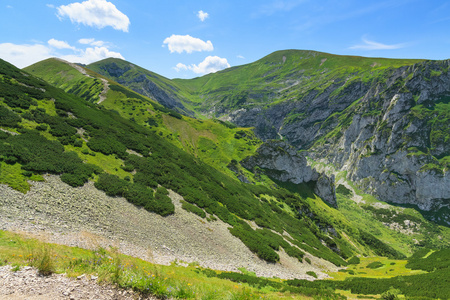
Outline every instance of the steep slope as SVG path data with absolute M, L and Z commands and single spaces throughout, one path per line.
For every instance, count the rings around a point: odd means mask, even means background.
M 450 189 L 448 169 L 450 151 L 449 134 L 449 61 L 398 60 L 340 56 L 310 51 L 278 51 L 252 64 L 228 69 L 224 71 L 191 80 L 175 80 L 178 84 L 186 86 L 194 95 L 205 95 L 198 103 L 197 109 L 207 114 L 226 119 L 242 126 L 253 126 L 257 135 L 264 140 L 282 138 L 299 149 L 308 149 L 315 159 L 334 164 L 341 170 L 348 171 L 348 177 L 366 191 L 375 195 L 384 201 L 413 205 L 425 211 L 432 211 L 431 219 L 448 225 L 450 221 Z
M 188 109 L 184 104 L 184 97 L 177 85 L 168 79 L 126 61 L 120 59 L 108 58 L 101 61 L 88 65 L 87 68 L 107 77 L 115 81 L 128 87 L 134 91 L 151 98 L 168 108 L 173 109 L 185 115 L 194 115 L 194 112 Z
M 448 61 L 432 61 L 341 56 L 312 51 L 288 50 L 273 53 L 253 63 L 228 69 L 189 80 L 175 79 L 171 83 L 175 90 L 186 97 L 179 97 L 183 102 L 194 110 L 206 116 L 220 118 L 244 127 L 254 127 L 258 137 L 264 140 L 283 139 L 300 150 L 308 150 L 315 159 L 334 164 L 339 170 L 348 171 L 348 177 L 366 191 L 373 194 L 381 200 L 404 205 L 412 205 L 421 210 L 431 219 L 442 224 L 450 224 L 450 187 L 448 173 L 449 151 L 449 84 Z
M 25 68 L 26 71 L 45 80 L 53 85 L 90 102 L 96 103 L 107 109 L 119 112 L 121 116 L 149 128 L 176 146 L 194 155 L 223 172 L 233 176 L 233 172 L 226 167 L 232 160 L 240 160 L 253 153 L 261 142 L 250 129 L 238 128 L 234 125 L 217 120 L 199 120 L 184 116 L 162 106 L 152 99 L 137 93 L 125 87 L 110 79 L 107 80 L 106 90 L 103 83 L 106 79 L 102 76 L 86 68 L 57 59 L 48 59 Z M 124 62 L 118 59 L 117 63 Z
M 386 242 L 402 253 L 411 253 L 418 242 L 429 247 L 439 247 L 445 244 L 448 239 L 441 239 L 445 235 L 444 229 L 428 223 L 419 215 L 412 210 L 404 211 L 379 202 L 366 200 L 353 203 L 350 199 L 338 194 L 337 200 L 334 189 L 342 184 L 342 173 L 334 173 L 324 176 L 323 171 L 318 173 L 306 164 L 305 152 L 299 156 L 295 154 L 295 149 L 290 147 L 284 142 L 263 145 L 257 152 L 264 155 L 253 156 L 260 142 L 248 128 L 234 128 L 229 124 L 214 120 L 197 120 L 184 116 L 180 116 L 164 110 L 148 98 L 135 93 L 110 80 L 108 83 L 111 88 L 106 94 L 105 100 L 99 104 L 103 107 L 117 111 L 122 116 L 150 128 L 156 133 L 178 147 L 193 154 L 198 158 L 226 174 L 234 176 L 245 182 L 254 182 L 268 186 L 274 186 L 272 178 L 279 184 L 302 194 L 309 190 L 313 191 L 322 198 L 339 209 L 352 218 L 338 217 L 338 212 L 328 208 L 330 214 L 327 218 L 336 224 L 350 222 L 358 228 L 358 222 L 366 223 L 364 230 Z M 63 87 L 68 91 L 83 96 L 79 91 L 83 91 L 85 72 L 94 78 L 103 78 L 98 74 L 89 70 L 80 71 L 82 67 L 55 60 L 46 60 L 26 69 L 43 78 L 49 80 L 59 87 Z M 394 210 L 396 217 L 380 217 L 380 213 L 372 216 L 379 207 L 389 208 L 388 215 Z M 253 172 L 247 171 L 237 162 L 252 154 L 252 161 L 250 165 L 242 163 Z M 310 206 L 315 214 L 322 214 L 323 208 L 311 201 Z M 92 96 L 84 94 L 86 101 L 92 102 Z M 406 225 L 397 223 L 399 219 L 410 222 Z M 69 77 L 63 75 L 72 69 L 73 75 Z M 326 225 L 317 224 L 321 229 L 326 230 Z M 335 187 L 334 176 L 340 179 Z
M 188 80 L 178 79 L 173 81 L 187 88 L 192 94 L 191 100 L 197 104 L 196 110 L 211 116 L 225 118 L 241 126 L 255 126 L 257 135 L 265 140 L 278 138 L 280 134 L 296 146 L 304 147 L 310 145 L 315 136 L 311 134 L 305 137 L 293 136 L 289 129 L 291 123 L 303 120 L 304 128 L 313 127 L 315 132 L 319 128 L 315 123 L 322 121 L 334 112 L 343 110 L 357 99 L 355 94 L 350 95 L 350 91 L 357 91 L 362 96 L 372 81 L 382 77 L 388 68 L 393 68 L 414 64 L 420 60 L 397 60 L 391 59 L 342 56 L 312 51 L 294 50 L 284 50 L 275 52 L 253 63 L 230 68 L 219 72 Z
M 243 243 L 256 257 L 271 263 L 279 263 L 281 252 L 303 263 L 305 255 L 311 255 L 331 262 L 336 265 L 346 265 L 345 260 L 357 253 L 369 253 L 382 251 L 390 256 L 403 256 L 395 250 L 374 238 L 367 242 L 368 235 L 349 225 L 343 217 L 338 223 L 327 219 L 333 211 L 305 187 L 305 196 L 300 196 L 279 188 L 270 189 L 262 185 L 244 184 L 218 171 L 201 160 L 176 147 L 154 131 L 122 117 L 116 112 L 108 110 L 58 89 L 0 60 L 1 129 L 0 142 L 1 163 L 0 181 L 24 192 L 32 188 L 27 180 L 46 180 L 41 176 L 46 173 L 58 175 L 63 182 L 73 187 L 82 187 L 88 180 L 95 181 L 94 187 L 110 196 L 121 196 L 137 207 L 152 213 L 167 216 L 176 213 L 173 201 L 168 196 L 167 188 L 183 197 L 182 207 L 209 222 L 220 220 L 229 227 L 229 232 Z M 306 215 L 301 211 L 310 211 Z

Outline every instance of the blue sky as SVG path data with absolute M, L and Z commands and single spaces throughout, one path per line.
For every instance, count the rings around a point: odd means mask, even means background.
M 450 1 L 428 0 L 392 0 L 388 1 L 352 0 L 329 1 L 323 0 L 210 0 L 206 1 L 106 0 L 0 0 L 0 57 L 21 68 L 54 55 L 73 62 L 89 63 L 108 57 L 119 57 L 169 78 L 191 78 L 232 66 L 250 63 L 278 50 L 289 49 L 302 49 L 322 51 L 335 54 L 398 58 L 450 59 Z

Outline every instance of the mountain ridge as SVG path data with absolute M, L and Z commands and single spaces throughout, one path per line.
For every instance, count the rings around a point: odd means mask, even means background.
M 368 169 L 370 156 L 382 153 L 386 156 L 393 154 L 392 150 L 381 150 L 384 146 L 404 151 L 404 162 L 409 165 L 406 169 L 398 170 L 388 162 L 378 169 L 359 175 L 348 175 L 367 192 L 373 193 L 385 201 L 417 205 L 420 209 L 437 212 L 434 220 L 445 224 L 450 222 L 448 206 L 450 191 L 447 190 L 449 152 L 445 128 L 448 124 L 446 95 L 450 92 L 445 83 L 448 75 L 448 60 L 440 61 L 374 58 L 333 55 L 314 51 L 285 50 L 275 52 L 253 63 L 235 67 L 193 79 L 173 79 L 175 83 L 186 88 L 184 101 L 197 112 L 208 117 L 217 117 L 244 127 L 254 127 L 256 135 L 263 140 L 282 138 L 300 150 L 310 150 L 316 159 L 331 157 L 336 153 L 352 153 L 351 145 L 357 142 L 359 151 L 345 161 L 327 160 L 340 166 L 360 164 L 353 171 Z M 388 129 L 397 127 L 424 128 L 415 132 L 416 142 L 408 132 L 399 139 L 403 142 L 391 144 L 398 139 L 392 137 Z M 359 123 L 374 129 L 366 134 L 366 142 L 354 140 L 360 130 L 351 126 L 357 116 Z M 343 152 L 339 149 L 327 150 L 322 146 L 332 141 L 336 145 L 343 143 L 347 149 Z M 426 186 L 441 186 L 425 196 L 420 190 L 427 190 Z M 364 182 L 365 178 L 372 178 L 387 185 Z M 378 135 L 376 145 L 367 139 Z M 423 156 L 419 162 L 414 162 L 413 155 Z M 404 173 L 407 168 L 410 177 L 394 175 Z M 431 116 L 435 106 L 438 113 L 437 118 Z M 396 192 L 391 193 L 386 186 L 393 186 Z M 346 135 L 347 128 L 354 133 Z M 421 121 L 421 115 L 429 116 Z

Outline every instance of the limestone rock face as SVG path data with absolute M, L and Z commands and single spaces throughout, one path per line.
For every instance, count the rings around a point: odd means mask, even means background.
M 272 140 L 265 143 L 257 150 L 257 154 L 249 157 L 241 161 L 241 165 L 250 170 L 257 172 L 256 167 L 262 169 L 265 174 L 274 179 L 283 182 L 290 182 L 296 184 L 312 182 L 315 185 L 314 192 L 325 201 L 331 205 L 336 207 L 335 185 L 334 187 L 335 180 L 334 176 L 328 177 L 327 175 L 318 173 L 315 169 L 308 166 L 305 155 L 298 153 L 296 149 L 283 141 Z
M 253 126 L 257 135 L 264 140 L 281 138 L 297 150 L 306 150 L 312 158 L 327 163 L 331 163 L 341 170 L 347 171 L 348 177 L 366 192 L 371 193 L 381 200 L 394 203 L 415 205 L 422 210 L 440 211 L 444 219 L 450 220 L 450 194 L 449 171 L 450 141 L 450 119 L 445 111 L 450 97 L 450 60 L 444 61 L 427 61 L 408 66 L 388 69 L 383 77 L 364 82 L 355 80 L 351 82 L 337 79 L 320 93 L 316 89 L 308 90 L 300 97 L 282 101 L 273 100 L 274 104 L 266 107 L 254 105 L 250 108 L 243 107 L 229 113 L 229 119 L 241 126 Z M 298 167 L 302 162 L 302 158 L 291 154 L 295 151 L 282 146 L 280 151 L 272 147 L 266 148 L 262 146 L 257 156 L 267 158 L 258 162 L 259 167 L 269 170 L 281 181 L 302 182 L 315 176 Z M 325 185 L 317 176 L 314 180 Z

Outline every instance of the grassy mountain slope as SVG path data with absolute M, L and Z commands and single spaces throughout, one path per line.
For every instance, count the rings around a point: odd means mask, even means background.
M 346 81 L 340 89 L 345 89 L 351 82 L 356 80 L 371 81 L 375 77 L 383 75 L 383 71 L 388 68 L 414 64 L 420 60 L 369 58 L 350 56 L 341 56 L 313 51 L 291 50 L 284 50 L 275 52 L 255 62 L 245 65 L 234 67 L 215 73 L 192 79 L 175 79 L 174 82 L 187 88 L 192 94 L 190 100 L 194 103 L 197 110 L 215 117 L 219 117 L 241 107 L 268 106 L 287 100 L 293 100 L 300 101 L 309 92 L 314 89 L 318 93 L 342 81 Z
M 239 239 L 260 258 L 275 263 L 280 259 L 277 252 L 282 248 L 291 256 L 303 261 L 304 251 L 339 265 L 346 265 L 345 260 L 356 253 L 380 249 L 393 256 L 399 255 L 396 251 L 380 242 L 365 242 L 358 230 L 344 225 L 336 227 L 336 236 L 322 232 L 316 224 L 328 224 L 325 215 L 300 216 L 296 208 L 312 206 L 322 201 L 314 196 L 301 197 L 282 189 L 272 190 L 266 187 L 244 184 L 224 174 L 171 144 L 157 133 L 122 117 L 118 113 L 93 104 L 71 95 L 17 69 L 3 61 L 1 67 L 1 122 L 2 130 L 1 141 L 2 175 L 14 165 L 13 173 L 2 176 L 7 184 L 18 181 L 48 173 L 60 175 L 61 180 L 72 186 L 80 186 L 90 179 L 95 181 L 95 186 L 110 196 L 122 196 L 135 205 L 164 216 L 174 213 L 173 205 L 167 195 L 166 187 L 182 195 L 187 203 L 186 208 L 212 221 L 218 218 L 230 225 L 230 232 Z M 341 232 L 355 241 L 352 245 Z M 252 228 L 250 221 L 254 221 L 258 226 Z
M 184 116 L 163 107 L 152 99 L 137 93 L 109 79 L 106 90 L 102 81 L 104 77 L 86 68 L 56 59 L 48 59 L 25 68 L 26 71 L 45 80 L 53 85 L 82 98 L 89 102 L 97 103 L 106 108 L 119 112 L 122 117 L 130 119 L 143 126 L 150 128 L 158 134 L 165 138 L 176 146 L 198 157 L 229 175 L 233 174 L 226 166 L 233 160 L 240 160 L 253 153 L 255 149 L 261 142 L 256 138 L 251 130 L 244 128 L 238 128 L 217 120 L 199 120 Z M 109 59 L 101 63 L 107 62 L 129 66 L 131 64 L 121 60 Z M 101 66 L 100 62 L 91 66 L 94 70 L 96 65 Z M 99 94 L 103 94 L 103 99 L 99 102 Z M 135 67 L 140 73 L 144 69 Z
M 128 91 L 126 95 L 121 93 L 116 95 L 120 95 L 121 99 L 117 101 L 115 94 L 110 95 L 111 89 L 101 105 L 118 112 L 125 118 L 130 118 L 136 122 L 150 128 L 173 144 L 189 152 L 215 168 L 229 175 L 234 175 L 227 166 L 230 164 L 231 160 L 238 161 L 247 156 L 253 154 L 260 143 L 248 129 L 240 128 L 232 128 L 222 125 L 220 121 L 208 120 L 196 120 L 185 116 L 178 118 L 166 113 L 161 112 L 156 104 L 144 96 L 134 95 L 132 91 Z M 406 220 L 420 219 L 420 223 L 412 230 L 413 234 L 404 234 L 402 225 L 398 228 L 395 221 L 372 217 L 372 212 L 369 207 L 362 207 L 348 198 L 344 197 L 338 193 L 338 199 L 346 202 L 338 208 L 345 214 L 341 216 L 337 211 L 326 206 L 320 208 L 313 200 L 309 205 L 316 214 L 322 214 L 328 210 L 326 220 L 337 226 L 344 223 L 348 227 L 358 226 L 359 221 L 367 225 L 364 230 L 388 243 L 398 251 L 405 254 L 411 253 L 416 248 L 415 243 L 419 242 L 430 247 L 440 247 L 446 243 L 446 239 L 442 240 L 442 236 L 446 236 L 445 229 L 429 223 L 419 216 L 397 212 Z M 41 76 L 45 79 L 55 77 L 52 73 L 47 60 L 26 69 Z M 72 90 L 77 90 L 78 81 L 66 80 L 65 85 L 70 86 Z M 260 184 L 270 184 L 271 180 L 263 175 L 263 180 Z M 249 179 L 254 178 L 252 173 L 244 172 Z M 57 62 L 62 68 L 66 68 L 67 64 Z M 150 126 L 148 120 L 152 120 L 151 124 L 157 124 L 157 126 Z M 110 80 L 110 86 L 118 84 Z M 317 223 L 325 230 L 326 225 Z M 363 63 L 359 63 L 361 68 L 366 67 Z M 387 60 L 391 65 L 393 61 Z M 60 82 L 57 86 L 63 86 Z
M 187 115 L 194 115 L 194 112 L 189 109 L 185 104 L 185 92 L 176 84 L 170 80 L 153 72 L 144 69 L 129 62 L 120 59 L 108 58 L 88 65 L 87 68 L 96 72 L 126 86 L 132 90 L 151 98 L 168 108 L 173 109 Z

